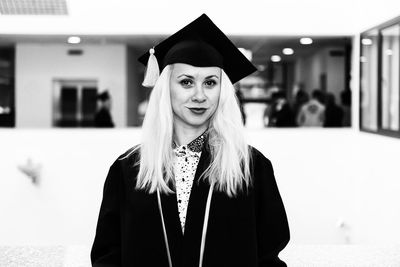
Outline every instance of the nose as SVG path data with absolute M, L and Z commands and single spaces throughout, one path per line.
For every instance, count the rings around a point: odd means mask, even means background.
M 192 97 L 192 101 L 202 103 L 202 102 L 206 101 L 206 97 L 203 86 L 201 85 L 196 85 L 194 95 Z

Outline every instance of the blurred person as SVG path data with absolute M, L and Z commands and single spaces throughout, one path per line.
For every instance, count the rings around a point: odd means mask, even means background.
M 281 89 L 280 91 L 276 92 L 272 95 L 272 103 L 270 112 L 269 117 L 269 126 L 276 127 L 294 127 L 295 125 L 294 115 L 292 111 L 292 109 L 286 98 L 285 91 L 284 93 Z
M 312 98 L 300 108 L 299 114 L 297 116 L 297 125 L 301 127 L 321 127 L 324 125 L 325 117 L 325 106 L 326 105 L 322 104 L 323 98 L 323 94 L 321 90 L 315 89 L 312 93 Z
M 294 98 L 293 109 L 294 117 L 297 118 L 300 111 L 300 109 L 303 105 L 309 101 L 309 96 L 307 92 L 302 89 L 299 89 L 296 94 Z M 297 123 L 296 124 L 297 126 Z
M 342 127 L 343 117 L 343 111 L 341 107 L 336 104 L 335 97 L 332 93 L 327 93 L 326 96 L 326 103 L 325 116 L 324 127 Z
M 233 85 L 237 81 L 255 71 L 255 68 L 205 14 L 159 44 L 138 59 L 147 66 L 144 84 L 153 87 L 142 129 L 143 134 L 141 143 L 120 156 L 111 166 L 105 182 L 102 201 L 91 256 L 92 266 L 155 266 L 159 267 L 186 266 L 244 266 L 248 267 L 271 266 L 287 266 L 278 256 L 289 240 L 289 229 L 285 210 L 275 179 L 271 162 L 259 151 L 248 145 L 244 137 L 244 128 Z
M 110 113 L 111 107 L 111 98 L 107 90 L 97 95 L 98 101 L 98 109 L 95 115 L 94 120 L 95 127 L 104 128 L 109 128 L 114 127 L 114 124 Z

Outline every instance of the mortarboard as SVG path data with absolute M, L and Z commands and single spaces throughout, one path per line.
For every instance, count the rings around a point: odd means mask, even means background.
M 206 14 L 202 15 L 183 28 L 160 43 L 141 56 L 138 61 L 147 66 L 145 78 L 143 85 L 149 87 L 154 86 L 159 74 L 165 66 L 175 63 L 184 63 L 199 67 L 209 67 L 214 66 L 222 68 L 228 76 L 232 83 L 236 82 L 257 70 L 256 68 L 229 39 L 211 20 Z

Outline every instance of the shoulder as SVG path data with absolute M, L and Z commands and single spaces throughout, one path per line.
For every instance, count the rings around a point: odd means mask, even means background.
M 138 151 L 138 146 L 134 146 L 123 153 L 113 162 L 109 168 L 104 187 L 104 195 L 107 192 L 113 192 L 113 190 L 118 190 L 117 188 L 123 185 L 128 179 L 130 177 L 137 174 L 138 170 L 137 166 L 135 166 L 135 162 L 137 157 Z
M 250 158 L 251 162 L 253 162 L 253 164 L 261 164 L 272 165 L 270 160 L 264 154 L 254 147 L 250 145 L 249 144 Z
M 140 151 L 140 144 L 138 144 L 128 149 L 117 158 L 117 160 L 125 160 L 130 158 L 137 157 L 139 155 Z
M 251 146 L 249 146 L 250 152 L 250 169 L 251 175 L 254 180 L 255 183 L 259 183 L 258 182 L 262 183 L 265 179 L 269 180 L 274 179 L 274 173 L 273 166 L 269 158 L 268 158 L 261 152 L 257 149 Z
M 117 165 L 124 169 L 136 166 L 138 163 L 140 159 L 140 144 L 138 144 L 130 148 L 120 155 L 117 158 L 114 162 L 113 165 Z

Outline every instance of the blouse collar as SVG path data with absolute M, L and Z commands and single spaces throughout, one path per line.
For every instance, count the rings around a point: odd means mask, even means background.
M 200 152 L 202 151 L 207 135 L 207 131 L 205 131 L 199 136 L 186 145 L 186 146 L 190 151 L 199 153 Z M 173 149 L 178 148 L 178 147 L 174 140 L 173 143 Z M 184 144 L 183 147 L 185 146 Z

